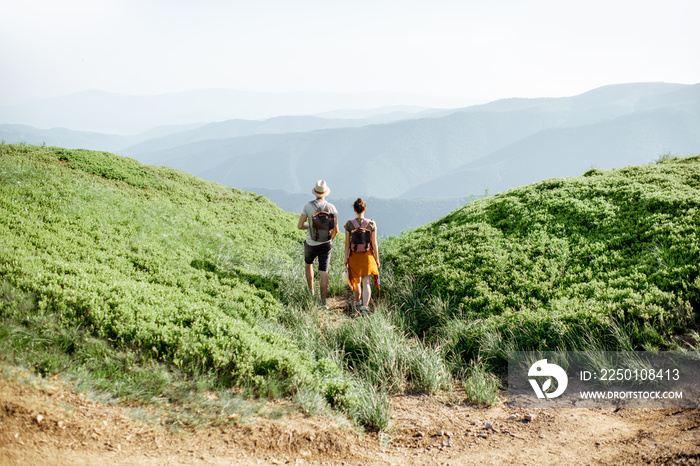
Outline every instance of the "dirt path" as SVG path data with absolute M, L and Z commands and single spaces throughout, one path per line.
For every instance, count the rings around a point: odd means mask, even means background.
M 209 428 L 193 432 L 172 433 L 155 423 L 134 418 L 134 409 L 91 401 L 65 388 L 56 380 L 14 380 L 3 375 L 0 379 L 0 465 L 46 464 L 51 465 L 113 464 L 157 465 L 164 464 L 345 464 L 414 465 L 437 464 L 616 464 L 700 464 L 700 412 L 696 410 L 602 410 L 588 409 L 515 411 L 503 403 L 487 410 L 455 402 L 458 396 L 446 394 L 439 397 L 398 395 L 392 399 L 392 428 L 380 435 L 363 434 L 322 417 L 314 418 L 293 414 L 280 420 L 252 419 L 242 424 L 232 422 L 221 428 Z
M 480 464 L 566 465 L 591 464 L 629 465 L 644 464 L 700 464 L 700 410 L 608 410 L 586 409 L 517 411 L 504 400 L 495 407 L 484 409 L 463 403 L 460 393 L 446 393 L 439 396 L 402 395 L 391 398 L 391 427 L 381 435 L 365 434 L 322 417 L 311 418 L 295 413 L 278 420 L 253 418 L 243 422 L 229 420 L 220 427 L 175 433 L 162 427 L 157 420 L 142 409 L 90 401 L 62 385 L 59 381 L 12 375 L 0 365 L 0 465 L 191 465 L 323 464 L 348 465 L 457 465 Z M 329 299 L 329 320 L 339 320 L 351 314 L 347 297 Z

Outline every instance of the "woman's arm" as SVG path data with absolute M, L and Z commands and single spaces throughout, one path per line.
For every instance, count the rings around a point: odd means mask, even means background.
M 379 266 L 380 268 L 380 263 L 378 251 L 378 247 L 377 234 L 376 227 L 374 228 L 376 229 L 371 232 L 371 239 L 373 255 L 375 259 L 378 268 Z

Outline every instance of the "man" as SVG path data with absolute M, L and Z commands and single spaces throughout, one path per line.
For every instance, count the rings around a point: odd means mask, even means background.
M 314 275 L 313 264 L 317 257 L 320 277 L 321 303 L 325 307 L 328 287 L 328 269 L 330 262 L 330 256 L 332 248 L 332 242 L 339 230 L 337 218 L 338 213 L 334 205 L 325 200 L 330 191 L 324 180 L 318 180 L 312 192 L 317 198 L 313 201 L 309 201 L 304 207 L 298 223 L 298 229 L 307 231 L 306 240 L 304 245 L 305 261 L 305 272 L 307 283 L 312 295 L 314 295 Z

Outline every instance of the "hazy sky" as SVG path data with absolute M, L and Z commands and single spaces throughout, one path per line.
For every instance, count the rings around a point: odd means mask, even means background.
M 345 1 L 323 0 L 191 0 L 0 0 L 0 105 L 28 98 L 54 97 L 88 89 L 137 94 L 154 94 L 206 88 L 224 88 L 261 91 L 396 91 L 435 96 L 460 96 L 486 100 L 504 97 L 534 97 L 574 95 L 602 85 L 627 82 L 663 81 L 691 84 L 700 82 L 700 3 L 696 0 L 492 0 L 361 0 Z

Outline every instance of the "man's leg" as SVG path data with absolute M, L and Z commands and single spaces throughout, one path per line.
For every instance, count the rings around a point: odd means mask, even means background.
M 328 282 L 329 281 L 328 274 L 328 270 L 330 263 L 330 256 L 332 248 L 332 242 L 328 242 L 319 247 L 318 253 L 319 265 L 320 282 L 321 294 L 321 298 L 324 304 L 327 296 Z
M 305 275 L 307 281 L 307 285 L 313 296 L 314 294 L 314 273 L 313 266 L 316 255 L 315 253 L 315 249 L 309 245 L 305 241 L 304 246 Z
M 319 272 L 320 278 L 321 297 L 324 301 L 326 299 L 327 295 L 328 284 L 329 280 L 327 271 L 321 271 Z
M 311 264 L 305 264 L 305 273 L 308 287 L 311 292 L 312 295 L 314 295 L 314 276 L 313 263 Z

